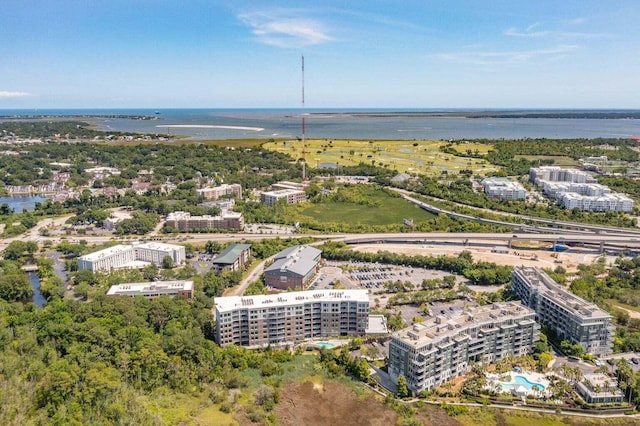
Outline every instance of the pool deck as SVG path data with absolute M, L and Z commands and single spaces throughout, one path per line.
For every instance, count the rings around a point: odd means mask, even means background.
M 509 385 L 510 388 L 503 387 L 502 392 L 507 394 L 520 387 L 527 388 L 526 395 L 545 394 L 550 384 L 550 383 L 544 374 L 528 371 L 511 371 L 501 375 L 495 374 L 487 374 L 488 388 L 495 390 L 495 386 L 498 384 L 503 385 Z M 533 385 L 538 384 L 544 386 L 544 390 L 538 391 L 532 388 L 529 388 L 524 384 L 516 382 L 516 376 L 523 376 L 527 381 Z M 510 376 L 510 381 L 505 382 L 498 379 L 506 375 Z

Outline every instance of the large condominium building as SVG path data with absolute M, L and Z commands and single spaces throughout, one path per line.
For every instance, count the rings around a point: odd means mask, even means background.
M 476 307 L 456 314 L 449 318 L 438 316 L 429 318 L 424 322 L 393 333 L 389 348 L 389 374 L 396 383 L 401 374 L 406 378 L 408 388 L 415 392 L 435 388 L 452 379 L 469 371 L 473 362 L 496 362 L 510 355 L 518 356 L 529 353 L 538 336 L 539 327 L 535 320 L 535 312 L 518 302 L 507 302 Z
M 596 181 L 591 175 L 583 171 L 575 169 L 566 169 L 556 166 L 543 166 L 535 168 L 530 168 L 529 175 L 530 181 L 537 183 L 539 180 L 546 181 L 566 182 L 583 183 L 595 183 Z
M 277 190 L 265 192 L 261 192 L 261 202 L 269 206 L 273 206 L 281 199 L 285 199 L 287 204 L 294 204 L 302 202 L 306 200 L 306 195 L 305 191 L 301 190 L 293 189 L 280 189 L 282 190 Z
M 485 193 L 491 197 L 504 198 L 513 200 L 526 198 L 527 193 L 523 186 L 518 182 L 512 181 L 506 178 L 494 177 L 490 177 L 483 179 L 482 183 Z
M 142 296 L 146 298 L 151 299 L 161 296 L 166 296 L 173 297 L 178 296 L 187 299 L 193 299 L 193 281 L 159 281 L 155 282 L 127 283 L 110 286 L 106 296 L 113 296 L 117 295 L 126 296 Z
M 167 214 L 165 226 L 182 230 L 197 229 L 229 229 L 240 230 L 244 229 L 244 219 L 241 212 L 224 211 L 220 216 L 212 216 L 208 215 L 200 216 L 191 216 L 190 212 L 179 211 Z
M 597 196 L 587 196 L 569 192 L 561 194 L 558 200 L 561 205 L 567 209 L 573 209 L 575 208 L 586 211 L 604 212 L 608 211 L 629 212 L 633 211 L 634 201 L 625 195 L 616 193 Z
M 568 340 L 574 344 L 578 343 L 589 353 L 596 355 L 604 355 L 612 352 L 613 344 L 614 328 L 611 322 L 611 316 L 605 311 L 562 288 L 545 273 L 538 268 L 521 266 L 514 268 L 512 275 L 512 290 L 522 299 L 522 303 L 532 308 L 536 313 L 537 321 L 542 325 L 549 327 L 555 332 L 559 339 Z
M 90 270 L 94 272 L 101 271 L 108 271 L 112 269 L 133 268 L 142 266 L 147 263 L 152 263 L 161 266 L 165 256 L 171 257 L 174 265 L 179 265 L 185 262 L 185 248 L 182 246 L 154 242 L 134 245 L 118 245 L 83 256 L 78 258 L 78 270 Z
M 273 263 L 264 270 L 265 282 L 268 286 L 281 289 L 292 289 L 294 288 L 303 289 L 316 272 L 320 260 L 321 250 L 305 245 L 298 245 L 286 249 L 275 255 Z
M 597 183 L 593 177 L 582 171 L 574 169 L 564 169 L 554 166 L 530 168 L 530 180 L 534 181 L 536 185 L 542 188 L 544 193 L 549 197 L 557 200 L 559 204 L 568 209 L 576 208 L 581 210 L 602 212 L 611 211 L 630 212 L 633 208 L 634 202 L 630 198 L 623 194 L 612 193 L 609 187 Z
M 202 199 L 209 200 L 216 200 L 222 197 L 226 197 L 241 198 L 242 189 L 240 184 L 223 184 L 216 187 L 211 187 L 196 189 L 196 193 L 197 197 Z
M 291 344 L 312 338 L 325 338 L 333 336 L 353 336 L 364 335 L 368 326 L 369 298 L 367 290 L 315 290 L 313 291 L 289 292 L 273 295 L 219 297 L 214 299 L 216 322 L 216 342 L 222 346 L 234 344 L 251 347 Z

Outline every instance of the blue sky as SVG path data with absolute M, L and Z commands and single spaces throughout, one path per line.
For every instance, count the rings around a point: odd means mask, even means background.
M 640 108 L 640 3 L 636 0 L 493 0 L 297 1 L 191 0 L 0 0 L 0 108 L 67 108 L 124 107 L 167 108 L 191 107 L 218 108 L 260 107 L 271 108 L 300 106 L 300 56 L 304 53 L 306 106 L 310 108 L 348 107 L 443 108 Z

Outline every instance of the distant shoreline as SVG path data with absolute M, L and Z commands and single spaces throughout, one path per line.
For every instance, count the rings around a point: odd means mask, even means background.
M 335 116 L 373 118 L 389 118 L 393 117 L 416 118 L 502 118 L 510 119 L 520 118 L 537 119 L 535 118 L 551 119 L 640 119 L 640 111 L 547 111 L 543 112 L 539 111 L 466 111 L 436 112 L 392 111 L 388 112 L 381 111 L 379 112 L 310 112 L 309 115 L 314 116 Z

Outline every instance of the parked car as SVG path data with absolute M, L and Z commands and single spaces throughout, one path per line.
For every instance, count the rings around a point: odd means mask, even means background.
M 631 362 L 634 364 L 636 364 L 636 365 L 640 363 L 640 360 L 639 359 L 634 357 L 635 358 L 631 358 Z

